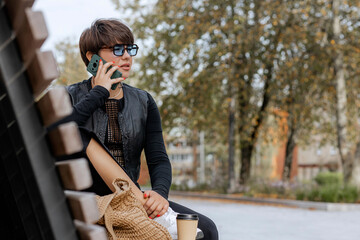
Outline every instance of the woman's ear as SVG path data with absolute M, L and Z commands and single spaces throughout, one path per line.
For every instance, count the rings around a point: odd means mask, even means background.
M 86 52 L 86 57 L 88 60 L 89 61 L 90 61 L 92 57 L 92 56 L 95 54 L 89 51 Z

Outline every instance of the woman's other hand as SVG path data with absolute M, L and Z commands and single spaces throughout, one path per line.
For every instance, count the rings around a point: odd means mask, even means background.
M 95 87 L 97 85 L 103 86 L 105 88 L 110 92 L 110 89 L 113 84 L 119 83 L 125 80 L 125 78 L 117 78 L 111 79 L 111 77 L 115 71 L 119 69 L 119 66 L 113 66 L 111 65 L 115 62 L 108 62 L 105 64 L 102 63 L 104 62 L 100 59 L 98 68 L 97 73 L 93 80 L 93 87 Z M 110 66 L 111 68 L 106 73 L 106 71 Z
M 144 192 L 144 198 L 146 198 L 146 203 L 145 201 L 144 207 L 148 215 L 151 219 L 154 219 L 155 217 L 159 217 L 163 215 L 167 211 L 169 206 L 169 202 L 166 199 L 156 192 L 152 190 L 149 190 Z

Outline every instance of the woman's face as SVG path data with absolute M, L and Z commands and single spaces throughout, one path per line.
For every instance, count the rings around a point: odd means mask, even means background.
M 126 50 L 125 50 L 123 55 L 122 56 L 118 56 L 114 55 L 113 50 L 112 48 L 102 48 L 104 49 L 100 49 L 99 53 L 98 53 L 100 57 L 101 57 L 107 62 L 114 62 L 113 66 L 117 66 L 121 67 L 117 70 L 120 71 L 122 73 L 122 77 L 127 78 L 129 77 L 131 68 L 132 66 L 132 58 Z

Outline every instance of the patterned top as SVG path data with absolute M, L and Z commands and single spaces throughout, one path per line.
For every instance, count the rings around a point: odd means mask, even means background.
M 120 166 L 125 167 L 125 163 L 123 153 L 122 137 L 121 133 L 121 129 L 119 125 L 118 118 L 118 114 L 120 110 L 119 101 L 120 100 L 113 99 L 109 99 L 105 101 L 106 112 L 108 116 L 107 136 L 105 140 L 105 144 L 108 148 L 110 152 L 114 157 L 117 162 Z

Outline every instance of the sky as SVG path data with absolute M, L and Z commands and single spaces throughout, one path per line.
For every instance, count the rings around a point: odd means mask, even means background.
M 53 50 L 56 43 L 69 37 L 73 42 L 78 42 L 80 35 L 85 28 L 89 27 L 94 20 L 98 18 L 117 18 L 121 20 L 120 11 L 115 9 L 114 4 L 112 4 L 110 0 L 36 0 L 33 6 L 33 10 L 39 11 L 43 12 L 49 33 L 49 36 L 41 48 L 43 50 Z

